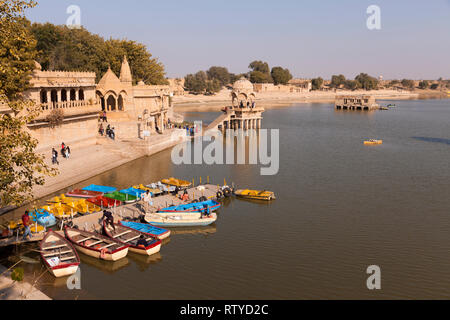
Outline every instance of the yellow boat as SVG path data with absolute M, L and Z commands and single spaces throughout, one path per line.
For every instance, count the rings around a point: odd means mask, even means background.
M 235 191 L 236 196 L 239 197 L 250 199 L 262 200 L 266 200 L 268 201 L 276 199 L 275 195 L 273 192 L 264 190 L 265 191 L 253 190 L 246 189 L 244 190 L 239 190 Z
M 10 221 L 8 225 L 9 229 L 11 230 L 15 230 L 18 228 L 23 228 L 23 225 L 22 220 L 18 220 L 14 221 Z M 32 233 L 39 233 L 45 231 L 45 228 L 39 224 L 33 223 L 30 225 L 30 229 Z
M 148 191 L 152 193 L 154 197 L 155 196 L 160 194 L 163 192 L 159 189 L 155 189 L 147 187 L 142 184 L 134 186 L 133 187 L 133 188 L 145 191 Z
M 187 188 L 191 186 L 191 182 L 178 179 L 171 177 L 172 178 L 160 180 L 162 183 L 168 185 L 177 187 L 175 186 L 177 186 L 180 188 Z
M 79 198 L 67 197 L 63 194 L 62 194 L 58 197 L 56 197 L 52 199 L 55 203 L 61 203 L 66 206 L 68 211 L 71 212 L 72 207 L 77 212 L 83 214 L 102 211 L 101 210 L 101 208 L 93 203 L 92 203 L 86 200 L 88 199 L 83 198 Z
M 383 140 L 379 140 L 371 139 L 370 140 L 364 141 L 364 145 L 379 145 L 383 144 Z

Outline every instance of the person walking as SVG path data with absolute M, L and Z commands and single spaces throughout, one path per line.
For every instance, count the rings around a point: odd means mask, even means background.
M 104 133 L 104 129 L 102 124 L 100 124 L 99 131 L 99 132 L 102 137 Z
M 69 159 L 70 158 L 71 150 L 70 152 L 70 148 L 68 145 L 66 148 L 66 158 Z
M 53 147 L 52 150 L 52 163 L 53 165 L 56 164 L 60 165 L 59 164 L 59 163 L 57 159 L 58 154 L 57 152 Z
M 153 206 L 152 195 L 149 191 L 148 189 L 143 195 L 142 198 L 144 209 L 146 213 L 150 212 L 150 207 Z
M 113 215 L 110 211 L 104 210 L 103 213 L 103 215 L 101 219 L 102 223 L 104 221 L 106 221 L 107 226 L 109 224 L 113 229 L 115 231 L 114 219 Z
M 27 240 L 28 237 L 32 237 L 30 226 L 30 218 L 28 210 L 27 212 L 26 210 L 23 216 L 21 217 L 24 228 L 25 228 L 22 240 Z

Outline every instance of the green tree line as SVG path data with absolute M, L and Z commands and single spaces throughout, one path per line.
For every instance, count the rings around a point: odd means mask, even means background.
M 98 35 L 94 34 L 83 28 L 77 29 L 72 29 L 65 26 L 56 25 L 49 23 L 28 23 L 28 28 L 36 40 L 37 55 L 36 59 L 42 66 L 44 70 L 76 71 L 88 71 L 97 73 L 97 82 L 107 70 L 109 66 L 119 76 L 122 61 L 125 54 L 128 59 L 135 83 L 142 81 L 150 85 L 167 84 L 165 77 L 164 66 L 157 59 L 152 57 L 146 46 L 135 41 L 122 39 L 110 39 L 106 40 Z

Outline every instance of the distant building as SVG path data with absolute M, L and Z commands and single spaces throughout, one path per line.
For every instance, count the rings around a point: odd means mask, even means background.
M 335 102 L 335 108 L 338 110 L 363 110 L 368 111 L 378 109 L 379 107 L 374 97 L 369 95 L 337 95 Z
M 96 88 L 96 96 L 102 110 L 113 113 L 113 118 L 118 118 L 122 114 L 133 119 L 147 115 L 154 123 L 154 127 L 158 127 L 162 131 L 164 128 L 164 124 L 167 124 L 171 109 L 170 102 L 170 87 L 167 85 L 147 85 L 141 81 L 134 87 L 130 66 L 125 56 L 121 67 L 120 78 L 118 78 L 110 68 L 108 70 L 99 82 Z M 115 116 L 114 113 L 119 113 Z

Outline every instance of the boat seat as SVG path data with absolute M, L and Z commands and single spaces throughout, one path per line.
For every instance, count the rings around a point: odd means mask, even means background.
M 53 256 L 66 254 L 72 252 L 72 250 L 66 250 L 68 251 L 54 252 L 42 255 L 45 257 L 49 257 Z
M 116 243 L 111 243 L 107 245 L 100 248 L 99 249 L 101 250 L 106 249 L 112 246 L 116 245 Z
M 64 247 L 68 246 L 66 245 L 68 244 L 64 244 L 62 245 L 58 245 L 50 247 L 45 247 L 41 249 L 45 250 L 49 250 L 56 249 Z
M 78 243 L 79 243 L 83 242 L 87 240 L 89 240 L 95 237 L 93 236 L 89 236 L 91 237 L 84 238 L 80 240 L 75 241 Z
M 87 247 L 91 247 L 100 243 L 105 242 L 104 240 L 99 240 L 97 241 L 87 245 Z
M 66 257 L 59 260 L 61 261 L 65 261 L 69 260 L 74 259 L 77 257 L 75 256 L 69 256 L 71 257 Z
M 127 230 L 127 231 L 121 233 L 117 235 L 114 235 L 113 238 L 115 239 L 120 237 L 131 232 L 131 230 Z
M 141 236 L 140 235 L 133 237 L 129 239 L 128 239 L 122 241 L 126 243 L 127 242 L 129 242 L 137 239 Z

